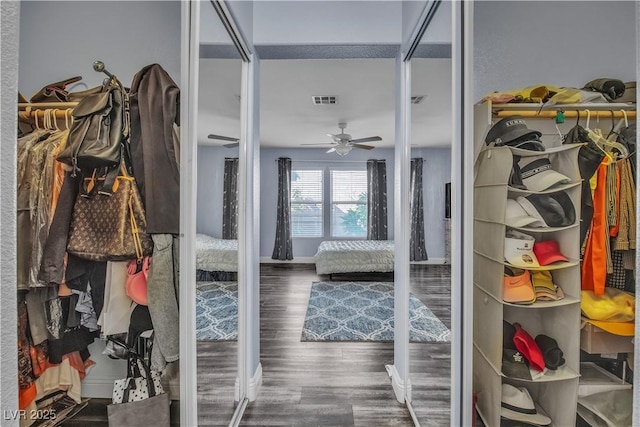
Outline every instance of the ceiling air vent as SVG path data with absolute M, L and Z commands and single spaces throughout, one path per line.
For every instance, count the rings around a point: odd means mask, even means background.
M 314 105 L 330 105 L 337 104 L 337 96 L 330 96 L 324 95 L 322 96 L 318 95 L 314 95 L 316 96 L 312 96 L 312 101 Z
M 412 96 L 411 99 L 411 103 L 414 104 L 418 104 L 422 103 L 422 102 L 426 96 L 427 95 L 420 95 L 416 96 Z

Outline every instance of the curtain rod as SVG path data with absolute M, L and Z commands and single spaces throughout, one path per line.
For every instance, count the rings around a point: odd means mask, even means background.
M 291 159 L 293 164 L 293 162 L 298 163 L 302 162 L 305 163 L 365 163 L 370 159 L 364 160 L 297 160 Z M 373 160 L 386 161 L 386 159 L 371 159 Z M 278 159 L 275 159 L 275 162 L 278 162 Z

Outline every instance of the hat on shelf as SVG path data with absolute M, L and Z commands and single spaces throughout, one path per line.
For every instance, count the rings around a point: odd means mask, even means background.
M 507 145 L 534 151 L 544 151 L 544 146 L 540 140 L 541 132 L 534 130 L 528 128 L 526 122 L 522 116 L 514 115 L 515 116 L 506 117 L 495 123 L 489 130 L 484 142 L 488 145 L 493 143 L 497 146 Z
M 528 190 L 537 191 L 543 191 L 551 188 L 557 185 L 570 183 L 571 179 L 565 175 L 553 170 L 550 160 L 548 158 L 528 157 L 523 157 L 518 163 L 523 184 L 525 185 Z
M 536 295 L 531 280 L 530 272 L 527 270 L 514 270 L 505 266 L 505 272 L 503 280 L 503 299 L 505 302 L 519 304 L 533 304 L 536 300 Z
M 520 379 L 531 380 L 532 378 L 530 370 L 525 358 L 519 351 L 511 349 L 505 348 L 503 349 L 502 366 L 502 373 L 507 377 Z
M 521 352 L 527 360 L 531 368 L 541 372 L 545 370 L 545 364 L 543 355 L 539 347 L 533 338 L 527 331 L 523 329 L 519 323 L 514 323 L 515 332 L 513 340 L 517 350 Z
M 551 420 L 538 405 L 536 405 L 528 390 L 524 387 L 517 387 L 504 383 L 502 385 L 501 407 L 500 414 L 501 416 L 510 420 L 519 421 L 541 426 L 546 426 L 551 424 Z
M 576 215 L 574 206 L 569 196 L 563 191 L 547 194 L 532 194 L 526 197 L 521 196 L 517 198 L 517 201 L 522 208 L 529 216 L 538 220 L 538 222 L 531 224 L 532 227 L 538 226 L 543 227 L 559 227 L 568 226 L 574 224 L 576 220 Z
M 557 241 L 551 240 L 540 242 L 536 242 L 533 247 L 533 251 L 538 261 L 541 266 L 545 266 L 553 263 L 562 261 L 567 262 L 570 260 L 560 252 L 559 245 Z
M 533 227 L 543 227 L 544 223 L 538 219 L 532 216 L 530 216 L 524 208 L 516 199 L 507 199 L 505 215 L 505 224 L 511 227 L 516 227 L 516 228 L 528 226 Z
M 504 247 L 504 257 L 507 262 L 513 266 L 523 268 L 539 267 L 540 265 L 533 250 L 535 239 L 531 236 L 514 230 L 510 230 L 506 232 Z
M 516 330 L 514 326 L 510 323 L 503 319 L 503 348 L 508 349 L 517 350 L 514 341 L 513 343 L 513 338 L 515 335 Z
M 563 351 L 559 347 L 556 340 L 546 335 L 541 334 L 536 336 L 535 340 L 542 353 L 544 359 L 545 367 L 551 370 L 556 370 L 566 362 L 563 356 Z
M 531 278 L 536 296 L 536 300 L 559 300 L 564 298 L 564 293 L 562 289 L 553 282 L 552 273 L 548 270 L 536 270 L 531 272 Z
M 586 321 L 603 330 L 617 335 L 626 336 L 634 336 L 635 328 L 634 322 L 635 318 L 635 297 L 631 294 L 615 288 L 606 287 L 603 295 L 597 296 L 590 290 L 581 290 L 581 310 Z

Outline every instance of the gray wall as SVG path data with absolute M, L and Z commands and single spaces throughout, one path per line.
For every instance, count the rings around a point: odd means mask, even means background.
M 255 1 L 254 6 L 254 14 L 253 39 L 254 45 L 350 44 L 366 44 L 371 43 L 400 44 L 402 35 L 402 3 L 397 1 Z
M 159 63 L 177 83 L 180 77 L 180 1 L 23 1 L 21 7 L 19 66 L 19 90 L 28 98 L 46 84 L 80 74 L 84 79 L 69 90 L 81 90 L 101 84 L 105 75 L 94 71 L 92 67 L 95 60 L 102 60 L 109 71 L 117 75 L 124 85 L 129 86 L 136 72 L 146 65 Z
M 108 70 L 117 75 L 123 83 L 129 86 L 136 72 L 146 65 L 158 63 L 169 73 L 176 83 L 180 83 L 180 71 L 181 9 L 179 1 L 94 1 L 88 2 L 27 1 L 21 2 L 20 21 L 19 74 L 19 89 L 27 98 L 46 84 L 80 74 L 84 79 L 69 90 L 81 90 L 101 84 L 105 74 L 94 72 L 92 65 L 95 60 L 102 60 Z M 92 359 L 97 363 L 83 382 L 83 397 L 111 397 L 113 380 L 122 377 L 124 369 L 123 361 L 114 361 L 101 354 L 104 344 L 97 340 L 90 348 Z
M 296 160 L 321 161 L 317 164 L 324 166 L 333 161 L 365 161 L 370 158 L 385 159 L 387 164 L 388 218 L 389 238 L 393 239 L 394 234 L 393 225 L 394 205 L 393 188 L 394 166 L 394 149 L 376 149 L 370 152 L 353 150 L 347 156 L 340 158 L 334 153 L 326 154 L 324 149 L 289 149 L 261 148 L 261 230 L 260 253 L 261 258 L 271 258 L 275 235 L 277 203 L 277 167 L 276 158 L 281 157 L 290 157 L 295 168 Z M 444 183 L 450 182 L 450 149 L 446 148 L 413 149 L 411 157 L 423 157 L 424 200 L 425 214 L 425 229 L 428 254 L 430 258 L 444 258 Z M 322 238 L 294 238 L 293 245 L 294 257 L 311 257 L 315 255 Z M 306 167 L 313 163 L 306 162 L 300 164 Z
M 474 4 L 474 83 L 475 101 L 494 90 L 505 90 L 545 83 L 561 86 L 579 87 L 593 79 L 601 77 L 617 78 L 626 81 L 635 80 L 636 53 L 635 38 L 636 27 L 635 14 L 635 1 L 593 1 L 529 2 L 481 1 Z
M 272 254 L 275 236 L 277 204 L 277 166 L 276 159 L 280 157 L 291 157 L 294 169 L 298 160 L 312 161 L 319 160 L 318 165 L 325 166 L 331 164 L 327 162 L 353 161 L 360 161 L 364 162 L 368 159 L 385 159 L 387 164 L 388 215 L 389 239 L 393 239 L 393 198 L 394 154 L 392 149 L 379 148 L 370 152 L 365 150 L 352 150 L 347 156 L 341 157 L 334 153 L 325 153 L 327 149 L 293 149 L 261 148 L 261 175 L 260 179 L 261 191 L 261 230 L 260 253 L 261 258 L 270 258 Z M 318 238 L 293 238 L 294 262 L 296 257 L 313 257 L 321 241 L 326 239 Z M 307 168 L 314 163 L 305 162 L 300 164 Z

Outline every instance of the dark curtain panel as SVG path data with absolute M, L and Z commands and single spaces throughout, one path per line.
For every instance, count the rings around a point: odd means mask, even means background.
M 276 232 L 275 241 L 272 259 L 285 260 L 293 260 L 291 224 L 291 167 L 292 163 L 290 158 L 278 158 L 278 195 Z
M 239 158 L 225 158 L 224 169 L 223 196 L 223 214 L 222 239 L 237 239 L 238 197 L 238 178 Z
M 410 185 L 411 197 L 410 201 L 411 221 L 410 252 L 410 261 L 420 261 L 428 259 L 425 243 L 424 212 L 423 203 L 423 158 L 415 158 L 411 160 L 411 180 Z
M 372 240 L 387 240 L 388 236 L 387 217 L 387 191 L 386 168 L 385 160 L 377 160 L 371 159 L 367 161 L 367 183 L 368 187 L 367 210 L 367 239 Z

